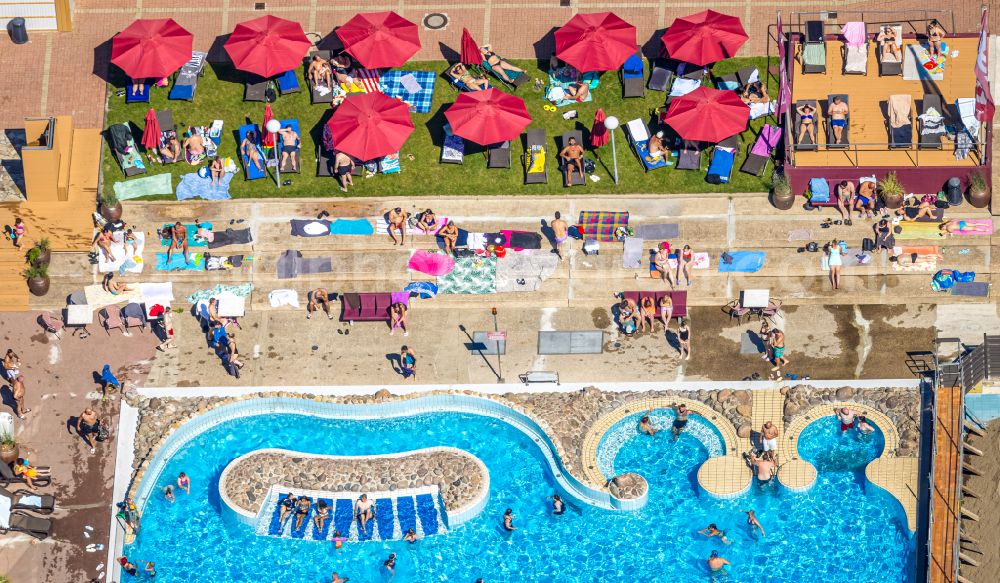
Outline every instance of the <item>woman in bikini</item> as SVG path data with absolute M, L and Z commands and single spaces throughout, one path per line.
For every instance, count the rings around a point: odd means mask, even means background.
M 244 364 L 239 357 L 239 352 L 236 343 L 235 334 L 229 334 L 225 340 L 226 348 L 230 358 L 230 362 L 238 368 L 243 369 Z
M 210 173 L 213 186 L 220 186 L 222 177 L 225 173 L 225 166 L 220 156 L 213 159 L 210 165 Z
M 21 218 L 17 217 L 15 219 L 13 227 L 8 228 L 5 232 L 6 237 L 11 240 L 15 248 L 20 249 L 22 248 L 22 242 L 27 232 L 26 227 Z
M 2 360 L 3 367 L 6 372 L 6 378 L 11 381 L 16 378 L 19 374 L 20 361 L 19 357 L 12 349 L 8 349 Z
M 656 317 L 656 309 L 652 297 L 648 296 L 644 296 L 640 301 L 639 312 L 639 320 L 640 330 L 645 332 L 647 320 L 651 332 L 653 329 L 653 324 Z
M 326 502 L 320 499 L 317 503 L 317 510 L 316 515 L 312 518 L 317 532 L 322 533 L 325 523 L 329 518 L 329 511 Z
M 408 335 L 408 325 L 407 321 L 408 311 L 407 306 L 401 302 L 397 302 L 393 304 L 389 308 L 391 323 L 390 335 L 394 334 L 396 328 L 402 329 L 404 337 Z
M 816 110 L 811 104 L 807 103 L 798 107 L 797 110 L 800 116 L 800 125 L 797 142 L 802 144 L 805 134 L 809 135 L 811 143 L 816 144 L 815 123 L 815 116 Z
M 518 73 L 523 74 L 524 70 L 502 59 L 492 50 L 491 45 L 485 45 L 479 48 L 484 60 L 491 70 L 506 82 L 511 83 L 520 75 L 514 75 L 513 77 L 508 73 Z
M 654 268 L 661 274 L 661 280 L 668 282 L 672 290 L 675 287 L 674 274 L 669 265 L 670 245 L 668 242 L 662 242 L 653 260 Z
M 159 149 L 159 153 L 163 162 L 175 163 L 181 158 L 181 145 L 177 137 L 176 132 L 170 131 Z
M 258 148 L 258 137 L 256 132 L 251 129 L 246 135 L 240 146 L 240 150 L 249 162 L 256 166 L 259 171 L 263 172 L 264 168 L 263 163 L 260 157 L 260 152 Z
M 693 252 L 690 245 L 685 245 L 679 255 L 676 280 L 679 284 L 681 274 L 683 274 L 686 280 L 686 285 L 691 286 L 692 271 L 694 263 Z
M 457 63 L 449 69 L 449 73 L 455 80 L 459 81 L 472 91 L 480 91 L 489 88 L 489 82 L 485 78 L 473 76 L 462 63 Z
M 434 212 L 429 208 L 420 213 L 416 226 L 426 234 L 430 234 L 434 232 L 437 227 L 437 218 Z
M 306 496 L 301 496 L 298 501 L 295 513 L 295 519 L 294 530 L 298 530 L 302 528 L 302 525 L 312 506 L 312 503 L 310 498 Z
M 113 280 L 115 274 L 111 273 L 107 273 L 104 278 L 102 286 L 104 290 L 113 295 L 118 295 L 125 292 L 132 291 L 134 290 L 123 282 Z
M 669 324 L 672 317 L 673 307 L 672 297 L 668 294 L 661 296 L 657 302 L 658 314 L 658 318 L 664 323 L 664 332 L 669 328 Z
M 922 197 L 917 207 L 917 212 L 913 218 L 909 218 L 904 209 L 902 216 L 902 220 L 908 222 L 914 222 L 923 217 L 933 220 L 934 218 L 934 212 L 936 209 L 936 197 L 931 194 L 925 194 Z
M 124 235 L 124 249 L 127 256 L 130 246 L 132 249 L 132 256 L 138 255 L 138 244 L 137 239 L 132 229 L 127 229 Z
M 943 27 L 937 19 L 932 19 L 927 27 L 927 35 L 929 47 L 928 53 L 931 59 L 935 61 L 939 60 L 945 55 L 942 51 L 942 46 L 946 33 Z

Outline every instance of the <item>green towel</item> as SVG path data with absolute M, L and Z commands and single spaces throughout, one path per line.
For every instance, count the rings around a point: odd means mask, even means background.
M 449 273 L 438 278 L 439 294 L 488 294 L 496 292 L 496 265 L 497 259 L 493 257 L 485 258 L 477 256 L 456 259 L 454 269 Z
M 116 183 L 113 186 L 115 194 L 120 201 L 128 200 L 144 196 L 173 194 L 173 192 L 170 173 L 163 173 Z
M 895 234 L 895 239 L 900 240 L 929 239 L 943 239 L 944 235 L 940 228 L 940 222 L 902 222 L 897 225 L 901 227 L 901 232 Z

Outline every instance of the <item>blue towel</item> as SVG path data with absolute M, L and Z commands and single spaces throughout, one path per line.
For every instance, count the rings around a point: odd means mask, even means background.
M 737 272 L 754 273 L 760 270 L 764 264 L 766 253 L 762 251 L 733 251 L 728 253 L 732 258 L 732 262 L 728 264 L 721 260 L 718 263 L 718 272 Z
M 131 81 L 125 86 L 126 96 L 126 103 L 148 103 L 150 100 L 150 93 L 152 86 L 148 81 L 144 81 L 141 87 L 141 91 L 133 96 L 132 91 Z
M 722 149 L 715 149 L 712 160 L 706 175 L 713 175 L 717 177 L 716 181 L 709 180 L 709 182 L 724 184 L 729 182 L 731 171 L 734 164 L 734 153 L 728 150 Z
M 192 252 L 188 254 L 188 263 L 185 264 L 183 253 L 176 253 L 172 254 L 168 263 L 166 253 L 156 253 L 156 270 L 205 270 L 204 254 Z
M 176 189 L 176 199 L 180 201 L 189 199 L 199 197 L 205 200 L 227 200 L 231 198 L 228 189 L 234 175 L 228 172 L 223 174 L 220 185 L 214 187 L 210 178 L 203 178 L 196 173 L 191 173 L 183 175 Z
M 347 219 L 337 218 L 330 226 L 330 235 L 373 235 L 375 231 L 370 222 L 366 219 Z
M 296 70 L 290 70 L 276 77 L 276 81 L 279 87 L 279 91 L 283 94 L 300 90 L 300 86 L 296 74 Z
M 106 364 L 103 367 L 101 374 L 101 380 L 104 384 L 108 386 L 112 386 L 121 387 L 121 384 L 111 371 L 110 365 Z
M 211 232 L 213 226 L 212 223 L 207 223 L 203 222 L 198 224 L 188 224 L 184 225 L 187 232 L 187 241 L 189 247 L 203 247 L 208 245 L 207 240 L 196 240 L 195 237 L 199 227 Z M 172 240 L 165 239 L 161 238 L 161 245 L 168 246 Z M 173 225 L 169 223 L 164 223 L 163 230 Z
M 416 282 L 412 282 L 408 284 L 402 290 L 406 292 L 419 294 L 422 299 L 429 299 L 435 297 L 438 293 L 438 288 L 436 284 L 430 282 L 418 281 Z
M 260 141 L 261 139 L 261 133 L 259 127 L 255 124 L 247 124 L 239 127 L 238 132 L 239 140 L 237 147 L 246 175 L 246 180 L 255 180 L 266 176 L 266 157 Z M 249 131 L 254 131 L 256 137 L 255 142 L 260 160 L 264 170 L 258 169 L 256 165 L 250 162 L 249 158 L 242 149 L 243 140 L 246 138 Z

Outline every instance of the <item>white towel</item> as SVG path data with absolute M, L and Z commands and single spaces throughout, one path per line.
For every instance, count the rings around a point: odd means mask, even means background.
M 279 307 L 288 305 L 298 309 L 300 306 L 296 290 L 289 289 L 278 289 L 270 292 L 268 295 L 269 300 L 272 307 Z
M 136 249 L 134 254 L 130 245 L 129 256 L 126 256 L 123 231 L 119 231 L 114 234 L 114 240 L 110 246 L 116 261 L 108 261 L 102 251 L 98 251 L 98 266 L 101 273 L 120 271 L 131 273 L 142 273 L 144 265 L 142 258 L 145 242 L 145 232 L 133 232 L 136 239 Z
M 20 499 L 19 504 L 26 506 L 32 506 L 30 507 L 40 508 L 42 504 L 42 501 L 40 497 L 36 495 L 28 495 L 30 496 L 25 496 Z
M 5 496 L 0 496 L 0 529 L 7 529 L 10 527 L 11 499 Z

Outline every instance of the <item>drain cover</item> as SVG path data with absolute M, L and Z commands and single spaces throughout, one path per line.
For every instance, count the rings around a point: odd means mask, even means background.
M 447 14 L 443 13 L 429 13 L 424 15 L 422 22 L 425 29 L 432 30 L 442 30 L 448 25 L 449 21 Z

